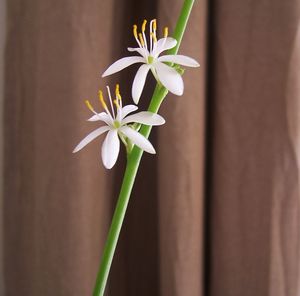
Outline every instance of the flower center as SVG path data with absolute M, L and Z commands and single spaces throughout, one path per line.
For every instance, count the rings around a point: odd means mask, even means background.
M 116 129 L 120 128 L 121 125 L 119 121 L 117 120 L 115 120 L 113 124 L 113 125 Z
M 148 64 L 152 64 L 154 60 L 154 57 L 150 55 L 148 57 Z

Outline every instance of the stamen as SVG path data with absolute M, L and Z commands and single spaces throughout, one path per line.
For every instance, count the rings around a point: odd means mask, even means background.
M 137 26 L 138 25 L 133 25 L 133 33 L 135 38 L 138 39 Z
M 115 95 L 116 93 L 116 100 L 118 103 L 119 107 L 123 108 L 122 107 L 122 99 L 119 88 L 119 84 L 116 84 Z
M 144 44 L 146 49 L 148 49 L 148 46 L 146 37 L 145 33 L 147 21 L 145 18 L 142 25 L 142 33 Z
M 115 92 L 116 96 L 118 96 L 120 92 L 119 91 L 119 84 L 116 84 Z
M 87 100 L 85 100 L 85 104 L 87 105 L 88 109 L 101 119 L 99 115 L 94 109 L 90 102 Z
M 138 38 L 137 27 L 138 26 L 134 24 L 133 27 L 133 33 L 135 38 L 137 42 L 139 47 L 143 47 Z
M 141 33 L 139 33 L 139 38 L 140 42 L 143 47 L 145 46 L 145 43 L 143 37 Z
M 115 105 L 117 108 L 118 110 L 120 107 L 120 106 L 118 102 L 118 99 L 117 99 L 113 101 Z
M 115 93 L 118 100 L 121 100 L 121 97 L 119 89 L 119 84 L 116 84 L 116 88 Z
M 103 94 L 101 90 L 98 91 L 99 100 L 103 108 L 106 110 L 108 109 L 104 99 Z
M 154 19 L 153 22 L 153 30 L 156 31 L 157 30 L 157 26 L 156 19 Z
M 95 112 L 94 109 L 89 101 L 90 100 L 85 100 L 85 103 L 89 110 L 93 112 L 94 113 Z
M 168 34 L 168 27 L 165 27 L 164 30 L 164 38 L 167 38 Z
M 142 32 L 145 32 L 146 28 L 147 21 L 145 18 L 142 25 Z
M 157 42 L 157 38 L 155 34 L 154 34 L 152 31 L 150 35 L 151 37 L 155 43 Z
M 150 23 L 150 52 L 152 53 L 154 49 L 155 43 L 157 42 L 156 33 L 156 19 L 152 19 Z
M 110 90 L 109 86 L 106 86 L 107 88 L 108 93 L 109 97 L 109 99 L 110 103 L 113 116 L 115 119 L 115 114 L 112 101 Z

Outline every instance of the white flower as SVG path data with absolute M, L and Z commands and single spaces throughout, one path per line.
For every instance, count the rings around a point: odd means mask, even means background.
M 105 102 L 101 91 L 99 91 L 99 98 L 102 105 L 106 112 L 97 113 L 87 99 L 86 101 L 87 107 L 95 114 L 87 121 L 101 121 L 105 123 L 105 125 L 98 128 L 89 134 L 77 145 L 72 153 L 76 153 L 97 137 L 106 132 L 108 132 L 102 145 L 102 160 L 104 165 L 107 169 L 111 169 L 115 164 L 118 157 L 120 146 L 119 136 L 125 144 L 127 138 L 134 144 L 143 150 L 149 153 L 155 154 L 155 150 L 149 140 L 127 124 L 132 123 L 136 123 L 154 126 L 164 124 L 165 120 L 159 115 L 149 112 L 140 112 L 130 115 L 128 115 L 139 108 L 134 105 L 127 105 L 123 107 L 118 84 L 116 87 L 116 99 L 114 103 L 116 107 L 116 115 L 114 108 L 109 87 L 107 87 L 111 110 L 110 112 Z
M 145 19 L 142 25 L 142 33 L 138 33 L 136 24 L 133 27 L 133 33 L 138 45 L 138 48 L 128 48 L 128 51 L 132 52 L 136 52 L 141 56 L 132 56 L 121 58 L 114 63 L 103 73 L 102 77 L 104 77 L 115 73 L 135 63 L 144 63 L 138 70 L 133 81 L 132 92 L 132 96 L 135 103 L 138 103 L 143 89 L 148 72 L 151 71 L 156 79 L 158 81 L 173 94 L 182 95 L 184 88 L 182 77 L 174 68 L 170 66 L 171 63 L 192 67 L 200 67 L 199 63 L 195 60 L 189 57 L 182 55 L 168 55 L 158 56 L 164 51 L 170 49 L 176 46 L 177 42 L 174 38 L 168 37 L 168 28 L 164 28 L 164 37 L 157 41 L 156 32 L 156 21 L 155 19 L 150 22 L 150 28 L 149 47 L 145 33 L 147 21 Z

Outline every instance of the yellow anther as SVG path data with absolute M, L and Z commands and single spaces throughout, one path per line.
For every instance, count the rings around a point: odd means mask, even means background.
M 164 30 L 164 37 L 165 39 L 168 35 L 168 27 L 165 27 Z
M 116 88 L 115 92 L 117 100 L 121 101 L 121 97 L 119 89 L 119 84 L 116 84 Z
M 100 89 L 98 93 L 99 97 L 99 100 L 101 104 L 104 109 L 107 109 L 107 106 L 104 99 L 103 94 L 101 90 Z
M 145 45 L 143 37 L 141 33 L 139 33 L 139 39 L 142 46 L 144 46 Z
M 116 94 L 119 94 L 119 84 L 116 84 L 116 89 L 115 90 Z
M 113 101 L 117 108 L 120 108 L 120 106 L 118 102 L 118 99 L 117 99 Z
M 154 41 L 155 42 L 157 42 L 157 38 L 155 34 L 154 34 L 152 31 L 150 35 L 151 37 Z
M 145 18 L 142 25 L 142 32 L 145 32 L 146 28 L 147 21 Z
M 157 28 L 156 18 L 155 20 L 154 18 L 153 23 L 153 30 L 155 31 Z
M 138 37 L 137 29 L 137 25 L 133 25 L 133 33 L 135 38 L 137 39 Z
M 85 103 L 89 110 L 92 110 L 90 111 L 94 112 L 94 109 L 89 101 L 90 100 L 85 100 Z

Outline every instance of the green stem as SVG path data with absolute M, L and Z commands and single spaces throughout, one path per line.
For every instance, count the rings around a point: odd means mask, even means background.
M 131 193 L 139 166 L 143 151 L 136 146 L 135 145 L 131 152 L 128 156 L 126 168 L 118 200 L 104 249 L 102 259 L 97 277 L 93 296 L 103 296 L 107 281 L 111 265 L 116 247 L 128 204 Z M 169 54 L 176 54 L 179 48 L 186 26 L 190 13 L 194 3 L 194 0 L 185 0 L 173 34 L 173 37 L 178 41 L 177 45 L 173 49 L 169 50 Z M 164 87 L 157 85 L 151 100 L 148 111 L 155 113 L 157 113 L 161 104 L 168 92 Z M 150 126 L 143 125 L 140 130 L 141 134 L 148 138 L 152 127 Z

